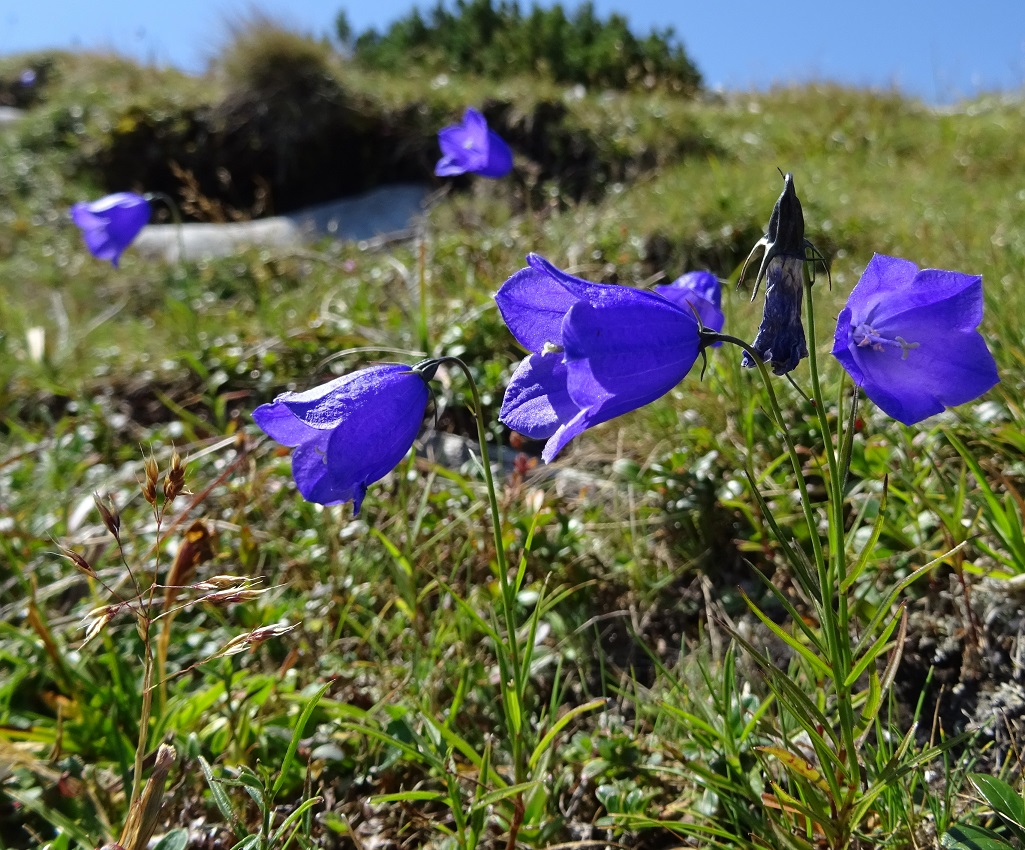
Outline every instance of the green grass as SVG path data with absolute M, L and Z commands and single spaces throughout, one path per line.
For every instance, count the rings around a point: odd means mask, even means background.
M 786 614 L 756 572 L 787 592 L 789 569 L 763 506 L 801 551 L 813 552 L 792 477 L 756 375 L 739 370 L 734 351 L 714 351 L 704 380 L 694 373 L 664 399 L 580 436 L 559 462 L 612 483 L 587 497 L 552 480 L 506 476 L 498 483 L 504 545 L 521 585 L 511 605 L 519 639 L 491 618 L 504 610 L 483 485 L 473 464 L 453 471 L 413 457 L 371 490 L 361 516 L 303 503 L 292 484 L 288 454 L 261 438 L 248 413 L 286 388 L 302 388 L 383 357 L 375 350 L 416 350 L 418 245 L 368 249 L 326 242 L 292 257 L 259 250 L 177 268 L 147 263 L 128 250 L 118 271 L 90 258 L 65 213 L 70 203 L 105 190 L 87 164 L 127 109 L 174 111 L 222 97 L 223 80 L 195 80 L 106 57 L 61 57 L 41 103 L 0 144 L 0 671 L 0 846 L 92 847 L 119 837 L 127 816 L 143 703 L 144 644 L 126 607 L 83 649 L 86 617 L 138 581 L 165 580 L 187 531 L 197 520 L 212 542 L 187 585 L 224 573 L 260 580 L 258 597 L 218 603 L 186 590 L 170 629 L 166 682 L 155 691 L 144 756 L 169 741 L 179 754 L 164 792 L 159 832 L 194 818 L 227 843 L 290 846 L 366 846 L 382 838 L 422 847 L 505 847 L 510 823 L 518 823 L 520 847 L 614 840 L 628 846 L 809 846 L 815 833 L 768 795 L 773 779 L 799 795 L 803 786 L 760 748 L 798 745 L 801 725 L 777 706 L 764 674 L 729 637 L 735 627 L 751 641 L 775 640 L 751 618 L 741 590 L 786 625 Z M 941 113 L 891 94 L 815 87 L 700 99 L 593 92 L 567 102 L 569 127 L 600 141 L 597 154 L 622 177 L 590 201 L 571 201 L 553 180 L 529 206 L 511 181 L 450 193 L 426 214 L 430 354 L 462 356 L 476 377 L 495 439 L 506 439 L 494 417 L 519 352 L 493 307 L 492 294 L 532 250 L 588 279 L 643 285 L 703 267 L 736 284 L 740 264 L 763 230 L 781 185 L 776 168 L 795 172 L 810 238 L 831 261 L 832 291 L 815 284 L 820 350 L 831 339 L 832 321 L 874 251 L 985 276 L 988 337 L 1004 379 L 984 400 L 912 430 L 899 427 L 865 404 L 847 494 L 858 546 L 879 516 L 878 542 L 851 593 L 857 618 L 868 623 L 898 581 L 962 541 L 967 547 L 904 595 L 927 612 L 957 568 L 976 575 L 1017 563 L 1013 523 L 1021 514 L 1021 271 L 1025 264 L 1025 207 L 1021 204 L 1025 119 L 1020 100 L 978 100 Z M 921 724 L 901 773 L 856 828 L 861 846 L 924 847 L 965 811 L 963 747 L 918 765 L 933 720 L 915 697 L 882 712 L 867 743 L 866 771 L 880 777 L 915 715 Z M 564 93 L 547 83 L 388 75 L 336 68 L 346 89 L 393 109 L 422 99 L 440 117 L 492 96 L 520 114 Z M 814 491 L 824 439 L 808 405 L 787 383 L 776 384 Z M 148 456 L 166 473 L 173 446 L 186 461 L 186 487 L 158 524 L 140 489 Z M 453 371 L 435 392 L 440 424 L 470 434 L 466 383 Z M 724 294 L 728 332 L 751 339 L 761 307 L 730 286 Z M 501 665 L 530 645 L 519 727 L 511 714 Z M 120 548 L 92 503 L 94 492 L 111 495 L 120 512 Z M 276 624 L 297 629 L 224 656 L 234 638 Z M 840 370 L 823 356 L 826 399 L 837 397 Z M 789 654 L 792 677 L 812 695 L 820 685 Z M 74 551 L 93 571 L 86 577 L 61 551 Z M 755 474 L 765 505 L 754 499 L 744 468 Z M 276 836 L 290 812 L 321 797 Z

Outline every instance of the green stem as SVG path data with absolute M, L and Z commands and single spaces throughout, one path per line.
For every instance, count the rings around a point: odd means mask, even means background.
M 176 232 L 179 252 L 178 257 L 178 262 L 184 272 L 185 268 L 186 256 L 183 229 L 183 223 L 180 211 L 177 205 L 169 195 L 161 192 L 147 193 L 144 197 L 150 201 L 161 201 L 168 207 L 174 224 L 176 228 Z
M 823 588 L 823 607 L 830 611 L 836 608 L 836 621 L 831 623 L 832 633 L 826 637 L 832 646 L 834 681 L 841 732 L 847 753 L 846 762 L 857 772 L 858 757 L 855 742 L 855 718 L 851 700 L 851 687 L 844 684 L 852 667 L 850 636 L 850 615 L 847 596 L 842 590 L 846 577 L 845 522 L 843 510 L 843 482 L 822 393 L 817 360 L 817 345 L 812 283 L 806 274 L 805 279 L 806 324 L 813 400 L 826 457 L 826 472 L 829 507 L 829 563 L 831 567 L 825 576 L 828 585 Z M 838 420 L 837 432 L 841 427 Z M 856 788 L 858 783 L 850 782 Z
M 713 334 L 705 333 L 704 338 L 709 341 L 718 341 L 725 342 L 738 346 L 746 352 L 757 367 L 766 390 L 772 415 L 779 430 L 795 473 L 806 523 L 808 527 L 816 568 L 819 574 L 820 596 L 825 591 L 822 584 L 825 572 L 825 562 L 817 527 L 817 523 L 813 507 L 808 493 L 802 465 L 775 393 L 771 377 L 761 357 L 749 344 L 738 338 L 725 334 L 717 333 Z
M 838 502 L 833 487 L 833 476 L 829 472 L 829 537 L 831 545 L 828 562 L 824 555 L 814 510 L 809 497 L 801 463 L 774 390 L 770 375 L 761 357 L 744 341 L 730 335 L 705 333 L 705 339 L 732 343 L 743 349 L 757 366 L 767 393 L 770 407 L 794 469 L 818 574 L 821 627 L 832 675 L 840 720 L 840 732 L 848 763 L 857 763 L 853 709 L 850 703 L 850 688 L 843 685 L 851 668 L 846 598 L 841 598 L 838 606 L 836 602 L 838 584 L 830 567 L 836 556 L 835 536 L 842 540 L 842 502 Z M 833 455 L 816 369 L 813 373 L 813 400 L 819 413 L 819 424 L 829 448 L 828 458 Z M 815 331 L 812 327 L 808 349 L 813 350 Z M 836 469 L 834 458 L 830 470 Z M 843 558 L 841 542 L 839 557 Z
M 516 602 L 514 589 L 509 580 L 508 567 L 501 527 L 497 494 L 492 474 L 487 439 L 487 431 L 478 389 L 469 368 L 458 357 L 446 356 L 438 358 L 439 362 L 448 362 L 458 367 L 466 378 L 471 392 L 481 454 L 481 459 L 491 514 L 491 526 L 494 539 L 498 576 L 503 609 L 502 613 L 507 634 L 507 648 L 513 681 L 513 698 L 518 704 L 511 710 L 515 712 L 515 728 L 511 729 L 512 756 L 517 784 L 524 781 L 525 774 L 523 761 L 522 712 L 523 679 L 515 613 Z M 502 682 L 502 690 L 509 699 L 508 683 Z
M 426 252 L 426 239 L 421 238 L 418 245 L 418 263 L 419 305 L 418 332 L 420 349 L 426 354 L 430 355 L 428 324 L 427 299 L 427 275 Z

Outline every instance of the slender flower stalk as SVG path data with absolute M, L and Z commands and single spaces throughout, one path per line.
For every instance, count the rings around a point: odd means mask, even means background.
M 187 258 L 184 235 L 184 228 L 182 216 L 178 205 L 172 197 L 162 192 L 152 192 L 143 196 L 150 202 L 159 201 L 166 205 L 171 215 L 173 223 L 176 229 L 176 234 L 178 245 L 178 262 L 183 268 Z

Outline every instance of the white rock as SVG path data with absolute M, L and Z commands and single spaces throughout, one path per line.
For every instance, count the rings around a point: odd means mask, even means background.
M 144 256 L 176 262 L 183 251 L 186 259 L 229 256 L 241 248 L 251 246 L 293 248 L 326 236 L 353 241 L 367 240 L 388 235 L 401 235 L 415 226 L 427 200 L 429 187 L 424 184 L 394 184 L 380 187 L 363 194 L 311 207 L 285 215 L 251 221 L 219 224 L 198 223 L 151 225 L 145 227 L 133 243 L 133 250 Z

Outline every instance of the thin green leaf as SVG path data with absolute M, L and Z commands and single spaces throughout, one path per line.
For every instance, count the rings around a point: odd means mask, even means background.
M 888 499 L 889 477 L 885 475 L 883 489 L 877 513 L 872 528 L 869 539 L 863 547 L 856 563 L 840 585 L 840 593 L 846 593 L 853 585 L 869 563 L 885 524 L 886 516 L 885 512 Z
M 289 830 L 304 814 L 314 806 L 322 802 L 323 798 L 319 796 L 315 796 L 304 800 L 279 826 L 275 831 L 271 838 L 271 844 L 274 845 L 283 839 L 285 832 Z
M 536 766 L 538 761 L 554 738 L 574 719 L 583 713 L 605 707 L 608 702 L 603 698 L 597 698 L 575 707 L 559 718 L 539 742 L 532 753 L 528 761 L 528 766 L 532 771 Z
M 943 835 L 940 841 L 940 846 L 949 850 L 1013 850 L 1013 846 L 989 830 L 983 828 L 961 824 L 955 824 Z
M 448 794 L 438 791 L 430 791 L 422 790 L 420 791 L 412 791 L 398 792 L 380 795 L 374 795 L 370 797 L 368 801 L 372 806 L 382 804 L 396 802 L 421 802 L 425 801 L 434 802 L 448 801 Z
M 177 828 L 169 831 L 154 845 L 153 850 L 183 850 L 187 847 L 189 835 L 187 830 L 183 828 Z
M 851 688 L 865 670 L 883 655 L 887 643 L 900 622 L 906 622 L 906 611 L 904 603 L 894 614 L 890 621 L 881 631 L 874 642 L 866 649 L 853 667 L 843 683 L 843 689 Z
M 781 640 L 789 646 L 811 665 L 817 674 L 825 678 L 832 678 L 832 671 L 829 665 L 796 638 L 778 625 L 766 615 L 761 610 L 745 593 L 741 591 L 743 597 L 749 608 L 761 622 Z
M 518 795 L 526 793 L 539 785 L 538 781 L 534 780 L 493 790 L 482 795 L 474 801 L 474 807 L 485 808 L 494 804 Z
M 1025 838 L 1025 800 L 1009 785 L 999 778 L 983 774 L 976 773 L 969 776 L 970 780 L 994 811 L 998 815 L 1014 828 L 1018 835 L 1019 840 Z
M 238 838 L 246 837 L 247 833 L 237 816 L 221 781 L 215 778 L 211 767 L 204 757 L 200 755 L 198 759 L 212 797 L 220 813 L 230 825 Z
M 306 725 L 321 698 L 330 686 L 330 681 L 321 686 L 306 704 L 297 721 L 285 755 L 282 761 L 277 778 L 271 790 L 270 796 L 272 801 L 276 798 L 278 792 L 285 781 L 287 772 L 290 768 Z

